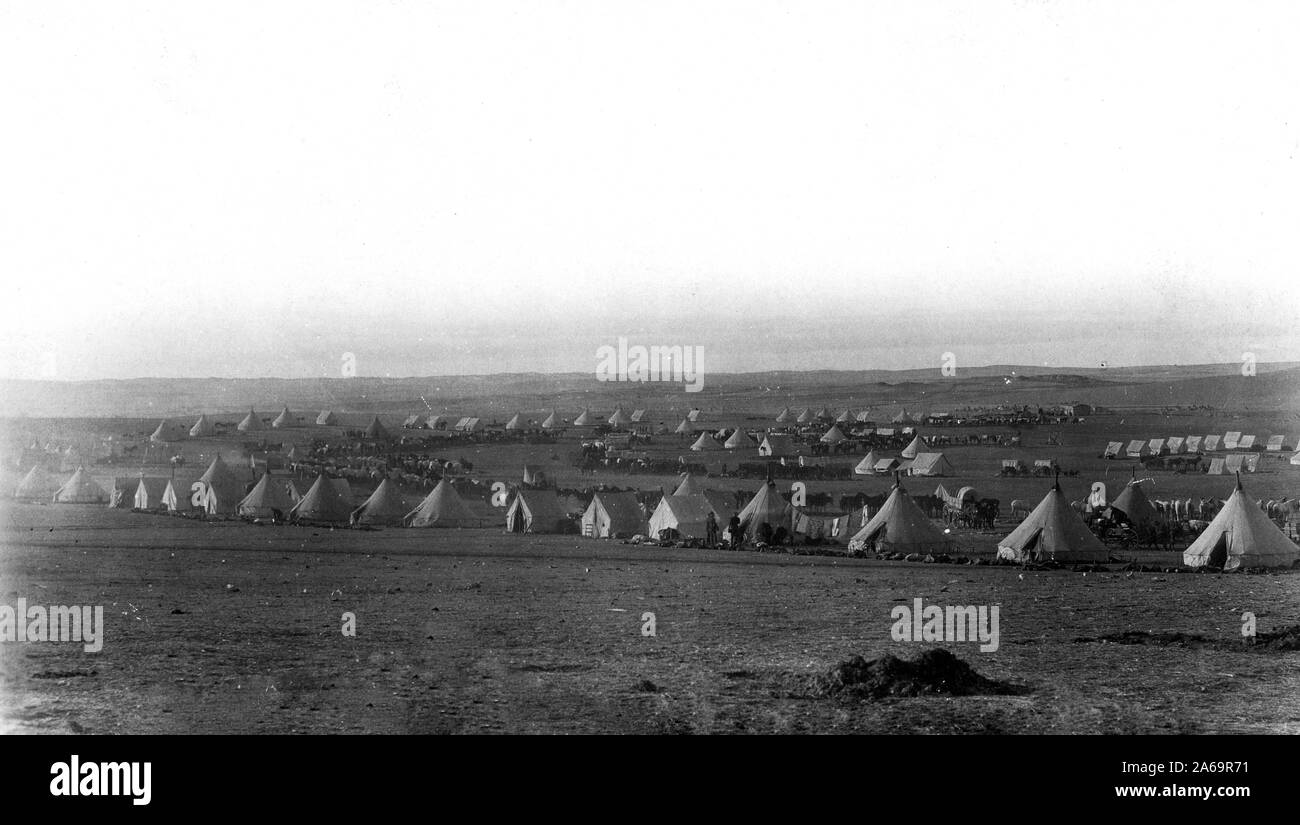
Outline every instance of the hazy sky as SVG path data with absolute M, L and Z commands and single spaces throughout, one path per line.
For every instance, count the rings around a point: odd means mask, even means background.
M 594 368 L 596 348 L 625 334 L 634 343 L 704 345 L 708 369 L 925 367 L 952 351 L 959 363 L 1115 364 L 1300 359 L 1295 319 L 1300 308 L 1300 3 L 1092 2 L 577 2 L 29 3 L 0 1 L 0 249 L 2 374 L 12 377 L 337 375 L 346 351 L 364 376 Z

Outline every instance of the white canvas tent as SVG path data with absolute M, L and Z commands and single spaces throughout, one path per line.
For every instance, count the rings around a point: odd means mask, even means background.
M 748 435 L 743 428 L 738 426 L 730 436 L 726 440 L 723 445 L 725 449 L 740 449 L 753 448 L 757 446 L 753 438 Z
M 760 525 L 766 522 L 774 532 L 779 527 L 785 527 L 788 534 L 793 528 L 793 511 L 789 502 L 784 499 L 777 490 L 774 483 L 769 482 L 762 485 L 751 499 L 739 513 L 742 530 L 747 538 L 752 540 L 757 536 Z
M 901 452 L 901 457 L 907 459 L 915 459 L 921 453 L 930 452 L 929 448 L 918 434 L 913 439 Z
M 321 473 L 317 478 L 309 490 L 290 510 L 289 517 L 291 521 L 328 524 L 348 524 L 355 506 L 353 495 L 348 480 L 341 478 L 331 478 Z
M 896 484 L 880 510 L 850 539 L 848 547 L 849 551 L 918 553 L 949 552 L 955 548 L 955 541 L 932 522 L 907 494 L 901 485 Z
M 523 533 L 564 533 L 567 520 L 555 491 L 547 490 L 519 490 L 511 501 L 506 514 L 506 528 L 508 532 Z
M 14 499 L 47 501 L 63 486 L 60 480 L 39 465 L 34 465 L 14 489 Z
M 253 488 L 237 505 L 237 515 L 247 518 L 286 518 L 295 504 L 287 479 L 273 477 L 268 473 L 264 473 Z
M 395 484 L 389 478 L 384 478 L 368 498 L 352 512 L 349 519 L 351 524 L 395 526 L 402 525 L 405 517 L 411 510 L 409 503 Z
M 908 470 L 909 475 L 918 476 L 944 476 L 952 474 L 954 467 L 946 458 L 943 453 L 919 452 L 916 456 Z
M 107 493 L 84 469 L 79 467 L 74 473 L 53 495 L 53 501 L 57 503 L 89 503 L 102 504 L 107 502 L 109 498 Z
M 280 429 L 292 426 L 294 421 L 292 416 L 286 404 L 279 414 L 272 422 L 271 426 L 275 429 Z
M 1239 481 L 1224 506 L 1198 538 L 1184 551 L 1183 562 L 1190 567 L 1213 567 L 1228 571 L 1245 568 L 1292 567 L 1300 557 L 1300 550 L 1267 516 L 1257 505 L 1246 496 Z
M 582 529 L 583 535 L 594 538 L 616 538 L 629 537 L 642 533 L 646 526 L 646 518 L 634 492 L 619 492 L 597 491 L 582 516 Z
M 415 509 L 405 515 L 402 522 L 408 527 L 434 527 L 453 528 L 482 526 L 482 519 L 476 516 L 448 480 L 443 478 Z
M 997 557 L 1017 562 L 1105 563 L 1109 558 L 1109 552 L 1103 543 L 1091 532 L 1063 494 L 1057 483 L 1052 488 L 1026 519 L 998 544 Z
M 830 445 L 835 445 L 847 440 L 847 436 L 842 431 L 837 424 L 831 427 L 820 439 L 821 442 Z
M 201 414 L 194 425 L 190 429 L 188 434 L 192 437 L 205 437 L 217 434 L 215 426 L 205 414 Z
M 707 521 L 709 513 L 713 513 L 720 535 L 730 515 L 724 509 L 719 511 L 718 504 L 712 498 L 703 494 L 663 496 L 651 515 L 648 524 L 648 536 L 658 539 L 662 530 L 669 529 L 675 530 L 683 537 L 705 538 L 707 534 Z
M 315 423 L 320 426 L 333 426 L 337 425 L 337 417 L 331 410 L 323 410 L 317 417 Z
M 249 412 L 239 423 L 236 428 L 242 432 L 260 431 L 264 429 L 261 419 L 251 407 Z
M 133 507 L 140 510 L 153 511 L 158 511 L 166 508 L 164 497 L 169 481 L 167 477 L 144 477 L 139 479 L 133 494 Z

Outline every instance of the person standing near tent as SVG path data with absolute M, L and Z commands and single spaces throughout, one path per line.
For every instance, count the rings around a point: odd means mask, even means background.
M 711 547 L 716 546 L 718 542 L 718 524 L 714 512 L 709 511 L 706 521 L 706 542 Z
M 740 549 L 742 540 L 741 529 L 741 523 L 737 513 L 734 513 L 730 520 L 728 529 L 731 549 Z

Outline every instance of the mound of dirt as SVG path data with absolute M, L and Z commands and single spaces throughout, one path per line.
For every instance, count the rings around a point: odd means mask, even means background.
M 932 649 L 924 652 L 911 662 L 889 655 L 869 661 L 857 656 L 841 662 L 825 674 L 813 677 L 807 693 L 817 698 L 846 697 L 874 700 L 890 697 L 912 697 L 932 695 L 962 696 L 975 695 L 1011 695 L 1026 692 L 1023 688 L 983 677 L 955 655 L 945 649 Z

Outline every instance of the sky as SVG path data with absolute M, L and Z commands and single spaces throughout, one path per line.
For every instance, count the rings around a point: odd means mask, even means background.
M 593 370 L 598 348 L 625 336 L 632 344 L 703 346 L 708 370 L 895 369 L 937 366 L 947 352 L 960 364 L 1115 365 L 1299 360 L 1300 166 L 1300 3 L 1160 2 L 535 2 L 0 3 L 0 354 L 0 378 L 337 376 L 349 358 L 361 376 Z

